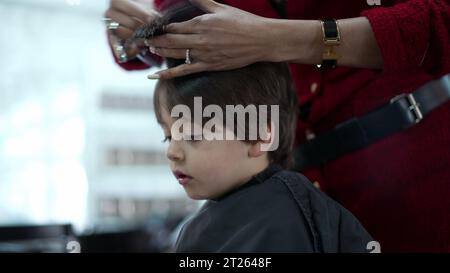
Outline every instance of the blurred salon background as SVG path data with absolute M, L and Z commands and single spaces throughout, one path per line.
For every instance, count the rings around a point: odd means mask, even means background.
M 183 222 L 200 204 L 188 198 L 171 173 L 165 155 L 165 146 L 162 142 L 163 134 L 154 117 L 152 98 L 155 81 L 146 80 L 146 75 L 154 71 L 127 72 L 115 65 L 107 42 L 105 26 L 102 18 L 110 0 L 0 0 L 0 94 L 0 252 L 168 252 Z

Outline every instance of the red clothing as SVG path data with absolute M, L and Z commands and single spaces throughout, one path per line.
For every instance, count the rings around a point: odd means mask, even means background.
M 395 251 L 450 252 L 450 125 L 450 103 L 446 103 L 413 127 L 388 137 L 363 149 L 343 156 L 319 168 L 303 172 L 313 181 L 318 181 L 322 189 L 352 212 L 363 224 L 373 237 L 381 243 L 382 251 L 389 252 Z M 307 122 L 298 121 L 298 143 L 305 141 L 306 130 L 319 134 L 354 116 L 360 116 L 387 102 L 397 94 L 413 91 L 423 84 L 450 72 L 450 5 L 447 0 L 413 0 L 407 1 L 381 0 L 382 7 L 369 6 L 366 0 L 348 0 L 343 3 L 329 0 L 318 1 L 308 0 L 287 1 L 288 19 L 352 18 L 364 15 L 369 19 L 382 54 L 384 66 L 384 71 L 341 67 L 333 69 L 320 69 L 315 66 L 292 64 L 291 71 L 297 87 L 300 105 L 312 101 L 311 111 Z M 227 0 L 223 2 L 262 16 L 278 18 L 277 14 L 267 0 Z M 158 7 L 175 0 L 155 0 Z M 125 69 L 136 69 L 135 64 L 125 64 Z

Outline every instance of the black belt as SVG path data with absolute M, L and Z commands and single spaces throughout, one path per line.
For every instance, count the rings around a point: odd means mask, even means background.
M 322 165 L 343 155 L 363 148 L 385 137 L 412 126 L 420 122 L 428 113 L 442 105 L 450 99 L 450 73 L 440 79 L 426 84 L 412 93 L 402 94 L 391 99 L 389 103 L 361 117 L 356 117 L 339 124 L 333 129 L 314 138 L 295 148 L 294 152 L 295 164 L 294 169 L 300 171 L 312 167 L 316 167 Z

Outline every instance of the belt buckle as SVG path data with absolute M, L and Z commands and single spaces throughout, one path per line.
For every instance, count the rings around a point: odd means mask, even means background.
M 409 106 L 408 107 L 408 108 L 412 114 L 413 113 L 415 120 L 414 119 L 415 124 L 419 123 L 423 118 L 423 114 L 420 108 L 420 104 L 418 104 L 413 94 L 411 93 L 403 93 L 391 99 L 390 102 L 392 104 L 405 98 Z

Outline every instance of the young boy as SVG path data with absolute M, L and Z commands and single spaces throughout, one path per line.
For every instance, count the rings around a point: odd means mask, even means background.
M 168 143 L 167 153 L 173 173 L 188 195 L 193 199 L 208 200 L 205 204 L 182 228 L 175 247 L 175 252 L 368 252 L 367 246 L 372 239 L 352 214 L 313 186 L 304 175 L 286 170 L 291 166 L 297 114 L 297 100 L 286 64 L 278 63 L 258 63 L 239 69 L 220 72 L 206 72 L 159 82 L 154 97 L 156 116 L 164 131 Z M 226 122 L 224 118 L 231 106 L 247 106 L 267 106 L 267 111 L 258 112 L 257 119 L 249 122 L 250 118 L 238 111 L 231 116 L 245 119 Z M 256 120 L 259 125 L 256 138 L 250 138 Z M 182 111 L 172 111 L 186 108 L 191 111 L 187 116 L 181 115 Z M 200 97 L 202 102 L 202 110 L 196 109 Z M 177 61 L 169 60 L 169 66 L 177 65 Z M 214 106 L 215 111 L 205 111 L 209 106 Z M 200 119 L 193 117 L 199 113 L 203 114 Z M 233 135 L 233 139 L 219 137 Z M 244 138 L 237 137 L 242 130 Z M 211 127 L 211 120 L 217 121 Z

